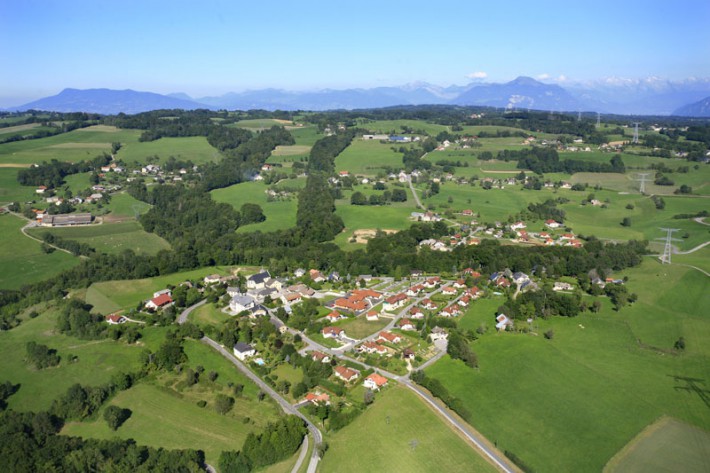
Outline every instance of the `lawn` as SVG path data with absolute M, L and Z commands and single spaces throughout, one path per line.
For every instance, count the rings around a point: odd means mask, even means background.
M 212 325 L 210 326 L 220 327 L 224 321 L 232 317 L 223 312 L 212 303 L 208 303 L 199 307 L 190 313 L 189 320 L 201 326 Z
M 148 345 L 155 350 L 158 338 L 148 335 L 139 343 L 134 345 L 108 340 L 83 340 L 63 335 L 55 331 L 57 309 L 41 310 L 38 317 L 24 321 L 20 326 L 8 331 L 0 331 L 0 355 L 3 361 L 0 365 L 0 380 L 8 380 L 21 385 L 19 391 L 8 400 L 10 408 L 21 411 L 36 411 L 48 409 L 53 399 L 62 394 L 74 383 L 96 385 L 108 382 L 113 375 L 119 372 L 128 372 L 140 369 L 139 353 Z M 29 367 L 24 363 L 25 345 L 29 340 L 55 348 L 61 358 L 60 366 L 39 371 Z M 78 361 L 69 363 L 69 355 L 78 356 Z M 150 329 L 156 334 L 164 334 L 164 329 Z
M 403 168 L 402 154 L 397 151 L 393 151 L 394 145 L 389 143 L 383 144 L 378 141 L 366 141 L 359 138 L 355 138 L 350 145 L 337 156 L 335 160 L 336 171 L 348 171 L 354 175 L 361 175 L 374 176 L 385 171 L 385 167 L 394 168 Z
M 705 386 L 710 378 L 710 348 L 706 342 L 710 335 L 710 320 L 700 308 L 710 305 L 707 277 L 691 269 L 661 265 L 649 259 L 641 267 L 627 271 L 629 291 L 639 294 L 639 302 L 614 313 L 608 300 L 602 298 L 602 310 L 598 315 L 584 314 L 573 319 L 555 318 L 534 322 L 537 334 L 554 329 L 554 337 L 551 341 L 541 336 L 489 332 L 471 345 L 479 357 L 480 369 L 475 371 L 446 357 L 427 370 L 428 374 L 440 380 L 473 414 L 473 425 L 502 449 L 511 451 L 535 470 L 558 471 L 600 471 L 612 457 L 644 428 L 663 415 L 671 416 L 706 430 L 710 429 L 710 409 L 693 390 L 675 389 L 688 387 L 685 377 L 699 379 L 700 386 Z M 473 304 L 474 315 L 466 314 L 472 329 L 483 319 L 491 327 L 493 302 L 484 300 Z M 686 339 L 687 347 L 682 354 L 672 354 L 673 343 L 681 336 Z
M 402 386 L 391 386 L 376 396 L 375 402 L 348 426 L 330 436 L 328 440 L 329 448 L 321 463 L 320 470 L 326 472 L 400 471 L 412 472 L 495 471 L 468 443 L 463 440 L 440 418 L 413 393 Z
M 206 138 L 201 136 L 189 137 L 161 138 L 157 140 L 148 142 L 140 142 L 136 141 L 125 143 L 123 147 L 118 151 L 117 157 L 129 163 L 134 162 L 145 163 L 147 157 L 156 155 L 160 158 L 160 162 L 165 162 L 170 156 L 174 156 L 178 160 L 186 161 L 189 160 L 196 164 L 218 161 L 222 156 L 218 150 L 214 148 L 208 143 Z
M 297 196 L 293 194 L 289 200 L 277 200 L 269 202 L 266 192 L 269 188 L 262 182 L 245 182 L 225 188 L 212 191 L 212 196 L 215 201 L 227 203 L 231 205 L 238 211 L 244 203 L 254 203 L 260 205 L 266 217 L 266 221 L 241 227 L 237 231 L 242 232 L 260 231 L 265 232 L 290 228 L 296 225 Z
M 348 337 L 350 338 L 361 339 L 372 334 L 377 332 L 385 327 L 392 319 L 382 318 L 376 321 L 367 321 L 364 315 L 362 316 L 353 318 L 349 318 L 336 325 L 345 330 Z
M 147 203 L 137 200 L 126 192 L 122 192 L 117 194 L 112 194 L 110 202 L 106 207 L 110 212 L 110 216 L 109 219 L 115 219 L 136 218 L 149 210 L 151 206 Z
M 154 292 L 164 289 L 169 285 L 175 285 L 186 280 L 201 279 L 206 275 L 215 273 L 227 274 L 230 270 L 225 267 L 207 267 L 196 270 L 143 279 L 110 281 L 93 283 L 87 290 L 86 302 L 94 306 L 95 311 L 106 314 L 123 309 L 130 309 L 136 307 L 138 303 L 151 298 Z
M 80 259 L 62 251 L 55 251 L 49 254 L 43 253 L 40 243 L 29 238 L 21 233 L 21 228 L 26 224 L 25 220 L 9 214 L 0 215 L 0 261 L 0 289 L 19 289 L 24 285 L 44 280 L 56 275 L 80 263 Z
M 170 249 L 169 243 L 154 233 L 147 233 L 137 221 L 128 221 L 117 223 L 106 223 L 99 225 L 84 226 L 69 228 L 42 228 L 32 229 L 29 233 L 38 238 L 46 232 L 50 233 L 65 239 L 69 239 L 88 244 L 100 252 L 111 254 L 119 254 L 128 248 L 137 254 L 154 255 L 164 249 Z

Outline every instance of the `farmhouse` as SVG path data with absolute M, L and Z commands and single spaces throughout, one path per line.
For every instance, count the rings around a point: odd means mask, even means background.
M 376 391 L 383 387 L 387 384 L 387 379 L 384 377 L 376 373 L 373 373 L 367 376 L 363 384 L 366 388 Z
M 167 307 L 173 303 L 171 296 L 167 294 L 163 294 L 159 296 L 149 300 L 145 305 L 146 308 L 152 310 L 157 310 L 161 308 Z
M 106 319 L 106 322 L 112 325 L 127 323 L 127 319 L 124 316 L 116 314 L 112 314 L 107 316 L 106 315 L 105 321 Z
M 233 350 L 234 356 L 236 356 L 239 360 L 244 361 L 245 359 L 256 355 L 256 350 L 250 345 L 242 342 L 238 342 L 234 345 Z
M 360 373 L 359 371 L 354 369 L 342 366 L 336 366 L 334 369 L 334 375 L 344 381 L 348 383 L 355 380 L 359 377 Z

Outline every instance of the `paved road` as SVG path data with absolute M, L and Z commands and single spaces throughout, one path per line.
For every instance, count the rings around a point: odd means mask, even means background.
M 309 447 L 309 443 L 308 436 L 305 436 L 302 444 L 300 453 L 296 463 L 292 468 L 291 473 L 298 473 L 299 470 L 302 464 L 305 459 Z
M 206 304 L 207 300 L 205 299 L 185 309 L 178 317 L 176 321 L 179 324 L 183 324 L 186 322 L 189 315 L 193 310 L 205 304 Z
M 408 183 L 416 203 L 419 208 L 424 209 L 426 208 L 422 205 L 422 204 L 415 190 L 411 180 L 411 176 L 409 175 L 408 174 L 407 179 Z
M 310 432 L 314 439 L 316 447 L 322 443 L 323 439 L 322 435 L 318 428 L 305 416 L 301 413 L 267 384 L 258 376 L 250 370 L 230 352 L 218 343 L 206 336 L 201 340 L 217 351 L 258 386 L 264 392 L 273 398 L 287 414 L 295 415 L 304 420 Z M 315 473 L 319 461 L 318 448 L 314 448 L 310 460 L 308 468 L 308 473 Z

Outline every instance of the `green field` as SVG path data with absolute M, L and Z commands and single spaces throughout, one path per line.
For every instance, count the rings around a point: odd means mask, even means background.
M 339 327 L 343 328 L 346 332 L 349 338 L 361 339 L 374 333 L 384 328 L 392 319 L 382 318 L 376 321 L 367 321 L 364 315 L 359 317 L 349 318 L 348 319 L 336 324 Z
M 50 254 L 45 254 L 41 249 L 41 244 L 29 238 L 21 233 L 21 228 L 26 224 L 25 220 L 9 214 L 0 215 L 0 263 L 0 289 L 18 289 L 26 284 L 42 281 L 56 275 L 80 263 L 79 259 L 62 251 L 55 251 Z
M 117 194 L 112 194 L 110 203 L 105 208 L 109 209 L 110 215 L 107 219 L 111 220 L 116 219 L 123 219 L 127 218 L 134 219 L 146 212 L 151 208 L 150 204 L 135 199 L 126 192 L 122 192 Z
M 442 472 L 464 471 L 468 472 L 495 471 L 471 446 L 462 439 L 412 392 L 401 386 L 391 386 L 378 395 L 374 403 L 351 424 L 329 437 L 329 449 L 322 461 L 320 470 L 324 472 L 368 472 L 375 471 Z
M 219 161 L 222 157 L 218 150 L 209 145 L 206 138 L 201 136 L 189 137 L 161 138 L 157 140 L 148 142 L 142 142 L 134 141 L 125 143 L 123 147 L 118 151 L 117 157 L 128 163 L 135 162 L 145 163 L 147 157 L 156 155 L 160 158 L 160 162 L 165 162 L 170 156 L 174 156 L 178 160 L 186 161 L 189 160 L 196 164 Z
M 21 186 L 17 180 L 17 175 L 19 168 L 5 167 L 0 167 L 0 204 L 5 203 L 9 203 L 17 201 L 22 203 L 34 200 L 39 197 L 35 192 L 35 188 L 31 186 Z
M 60 334 L 55 331 L 56 319 L 56 309 L 41 310 L 38 317 L 25 321 L 19 326 L 11 330 L 0 332 L 0 355 L 4 361 L 0 364 L 0 379 L 21 385 L 19 391 L 9 399 L 9 408 L 21 411 L 36 411 L 49 409 L 53 399 L 64 393 L 73 384 L 98 385 L 109 381 L 115 373 L 136 371 L 140 367 L 139 358 L 140 352 L 147 346 L 155 349 L 160 342 L 165 329 L 151 329 L 152 334 L 147 334 L 139 343 L 131 345 L 106 339 L 86 341 Z M 25 362 L 25 344 L 29 341 L 34 341 L 56 349 L 61 359 L 59 366 L 39 371 L 27 366 Z M 78 357 L 78 361 L 68 362 L 70 354 Z
M 375 134 L 390 134 L 400 135 L 403 133 L 402 128 L 404 126 L 412 128 L 416 134 L 420 130 L 430 135 L 434 136 L 443 131 L 451 131 L 449 127 L 443 125 L 435 124 L 417 120 L 376 120 L 362 119 L 358 121 L 359 127 L 366 129 Z
M 256 401 L 256 386 L 236 371 L 231 364 L 208 347 L 196 341 L 187 341 L 186 350 L 191 368 L 201 364 L 209 371 L 213 370 L 220 373 L 215 383 L 205 381 L 189 388 L 173 384 L 179 377 L 175 375 L 164 375 L 141 382 L 128 390 L 119 393 L 106 405 L 115 405 L 132 410 L 132 417 L 115 432 L 110 430 L 100 414 L 97 421 L 67 424 L 62 431 L 63 434 L 107 439 L 117 437 L 134 439 L 139 444 L 171 449 L 184 448 L 193 448 L 205 451 L 207 462 L 216 466 L 221 450 L 240 450 L 248 432 L 258 432 L 270 421 L 274 420 L 280 413 L 270 400 Z M 235 407 L 226 415 L 220 415 L 213 410 L 214 391 L 230 395 L 231 391 L 227 386 L 228 381 L 245 385 L 243 395 L 236 400 Z M 209 403 L 204 409 L 195 404 L 200 400 L 205 400 Z
M 155 291 L 164 289 L 169 285 L 174 285 L 187 280 L 200 279 L 209 274 L 228 274 L 228 268 L 222 267 L 207 267 L 191 271 L 144 279 L 111 281 L 94 283 L 87 289 L 86 302 L 94 306 L 96 312 L 107 314 L 118 310 L 135 308 L 139 302 L 149 299 Z
M 29 140 L 0 144 L 0 164 L 18 164 L 23 165 L 48 161 L 52 159 L 74 162 L 93 158 L 105 152 L 110 153 L 112 142 L 131 143 L 136 143 L 141 132 L 137 130 L 121 130 L 111 126 L 97 125 L 41 139 Z
M 475 302 L 466 317 L 471 328 L 485 321 L 490 331 L 471 346 L 479 357 L 480 369 L 474 371 L 446 357 L 427 370 L 428 374 L 442 381 L 452 394 L 460 398 L 473 415 L 473 425 L 502 449 L 511 451 L 535 470 L 560 471 L 600 471 L 613 456 L 643 429 L 662 415 L 669 415 L 706 430 L 710 430 L 710 410 L 702 398 L 692 391 L 684 378 L 697 378 L 700 386 L 706 386 L 710 377 L 710 347 L 706 342 L 710 336 L 710 320 L 703 308 L 710 304 L 707 276 L 695 270 L 673 266 L 663 266 L 649 259 L 641 267 L 627 271 L 629 291 L 639 294 L 639 302 L 617 313 L 611 310 L 610 302 L 603 299 L 601 313 L 593 315 L 584 314 L 573 319 L 555 318 L 535 321 L 536 334 L 554 329 L 554 340 L 547 340 L 541 336 L 492 332 L 494 300 Z M 673 354 L 672 345 L 681 335 L 688 343 L 682 354 Z
M 337 156 L 335 160 L 336 171 L 348 171 L 352 175 L 361 175 L 374 176 L 385 171 L 385 167 L 399 169 L 403 167 L 402 158 L 402 154 L 392 150 L 393 144 L 383 144 L 378 141 L 365 141 L 360 138 L 355 138 L 350 145 Z
M 616 472 L 640 473 L 682 471 L 689 473 L 698 473 L 707 472 L 708 462 L 708 453 L 710 449 L 710 433 L 670 418 L 664 417 L 646 429 L 609 462 L 604 471 L 608 473 Z
M 239 232 L 261 231 L 265 232 L 284 229 L 296 226 L 297 195 L 292 195 L 290 200 L 280 200 L 269 202 L 266 192 L 268 188 L 264 183 L 255 181 L 241 183 L 225 188 L 212 191 L 212 196 L 215 201 L 231 204 L 237 211 L 244 203 L 254 203 L 260 205 L 266 217 L 266 221 L 248 225 L 238 228 Z
M 214 304 L 209 303 L 197 308 L 190 313 L 189 319 L 191 322 L 201 326 L 209 326 L 209 325 L 218 327 L 222 326 L 223 322 L 232 317 L 219 310 Z
M 131 250 L 138 254 L 153 255 L 164 249 L 170 249 L 169 243 L 154 233 L 147 233 L 137 221 L 128 221 L 117 223 L 106 223 L 98 225 L 82 226 L 70 228 L 37 228 L 27 232 L 40 239 L 43 233 L 47 232 L 63 238 L 85 243 L 101 252 L 111 254 L 119 254 L 125 250 Z

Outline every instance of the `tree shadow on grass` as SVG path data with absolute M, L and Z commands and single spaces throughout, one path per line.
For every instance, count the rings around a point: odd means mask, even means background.
M 704 379 L 687 377 L 683 376 L 669 375 L 679 384 L 673 388 L 678 391 L 684 391 L 697 394 L 706 406 L 706 407 L 710 408 L 710 390 L 704 388 L 705 381 Z

